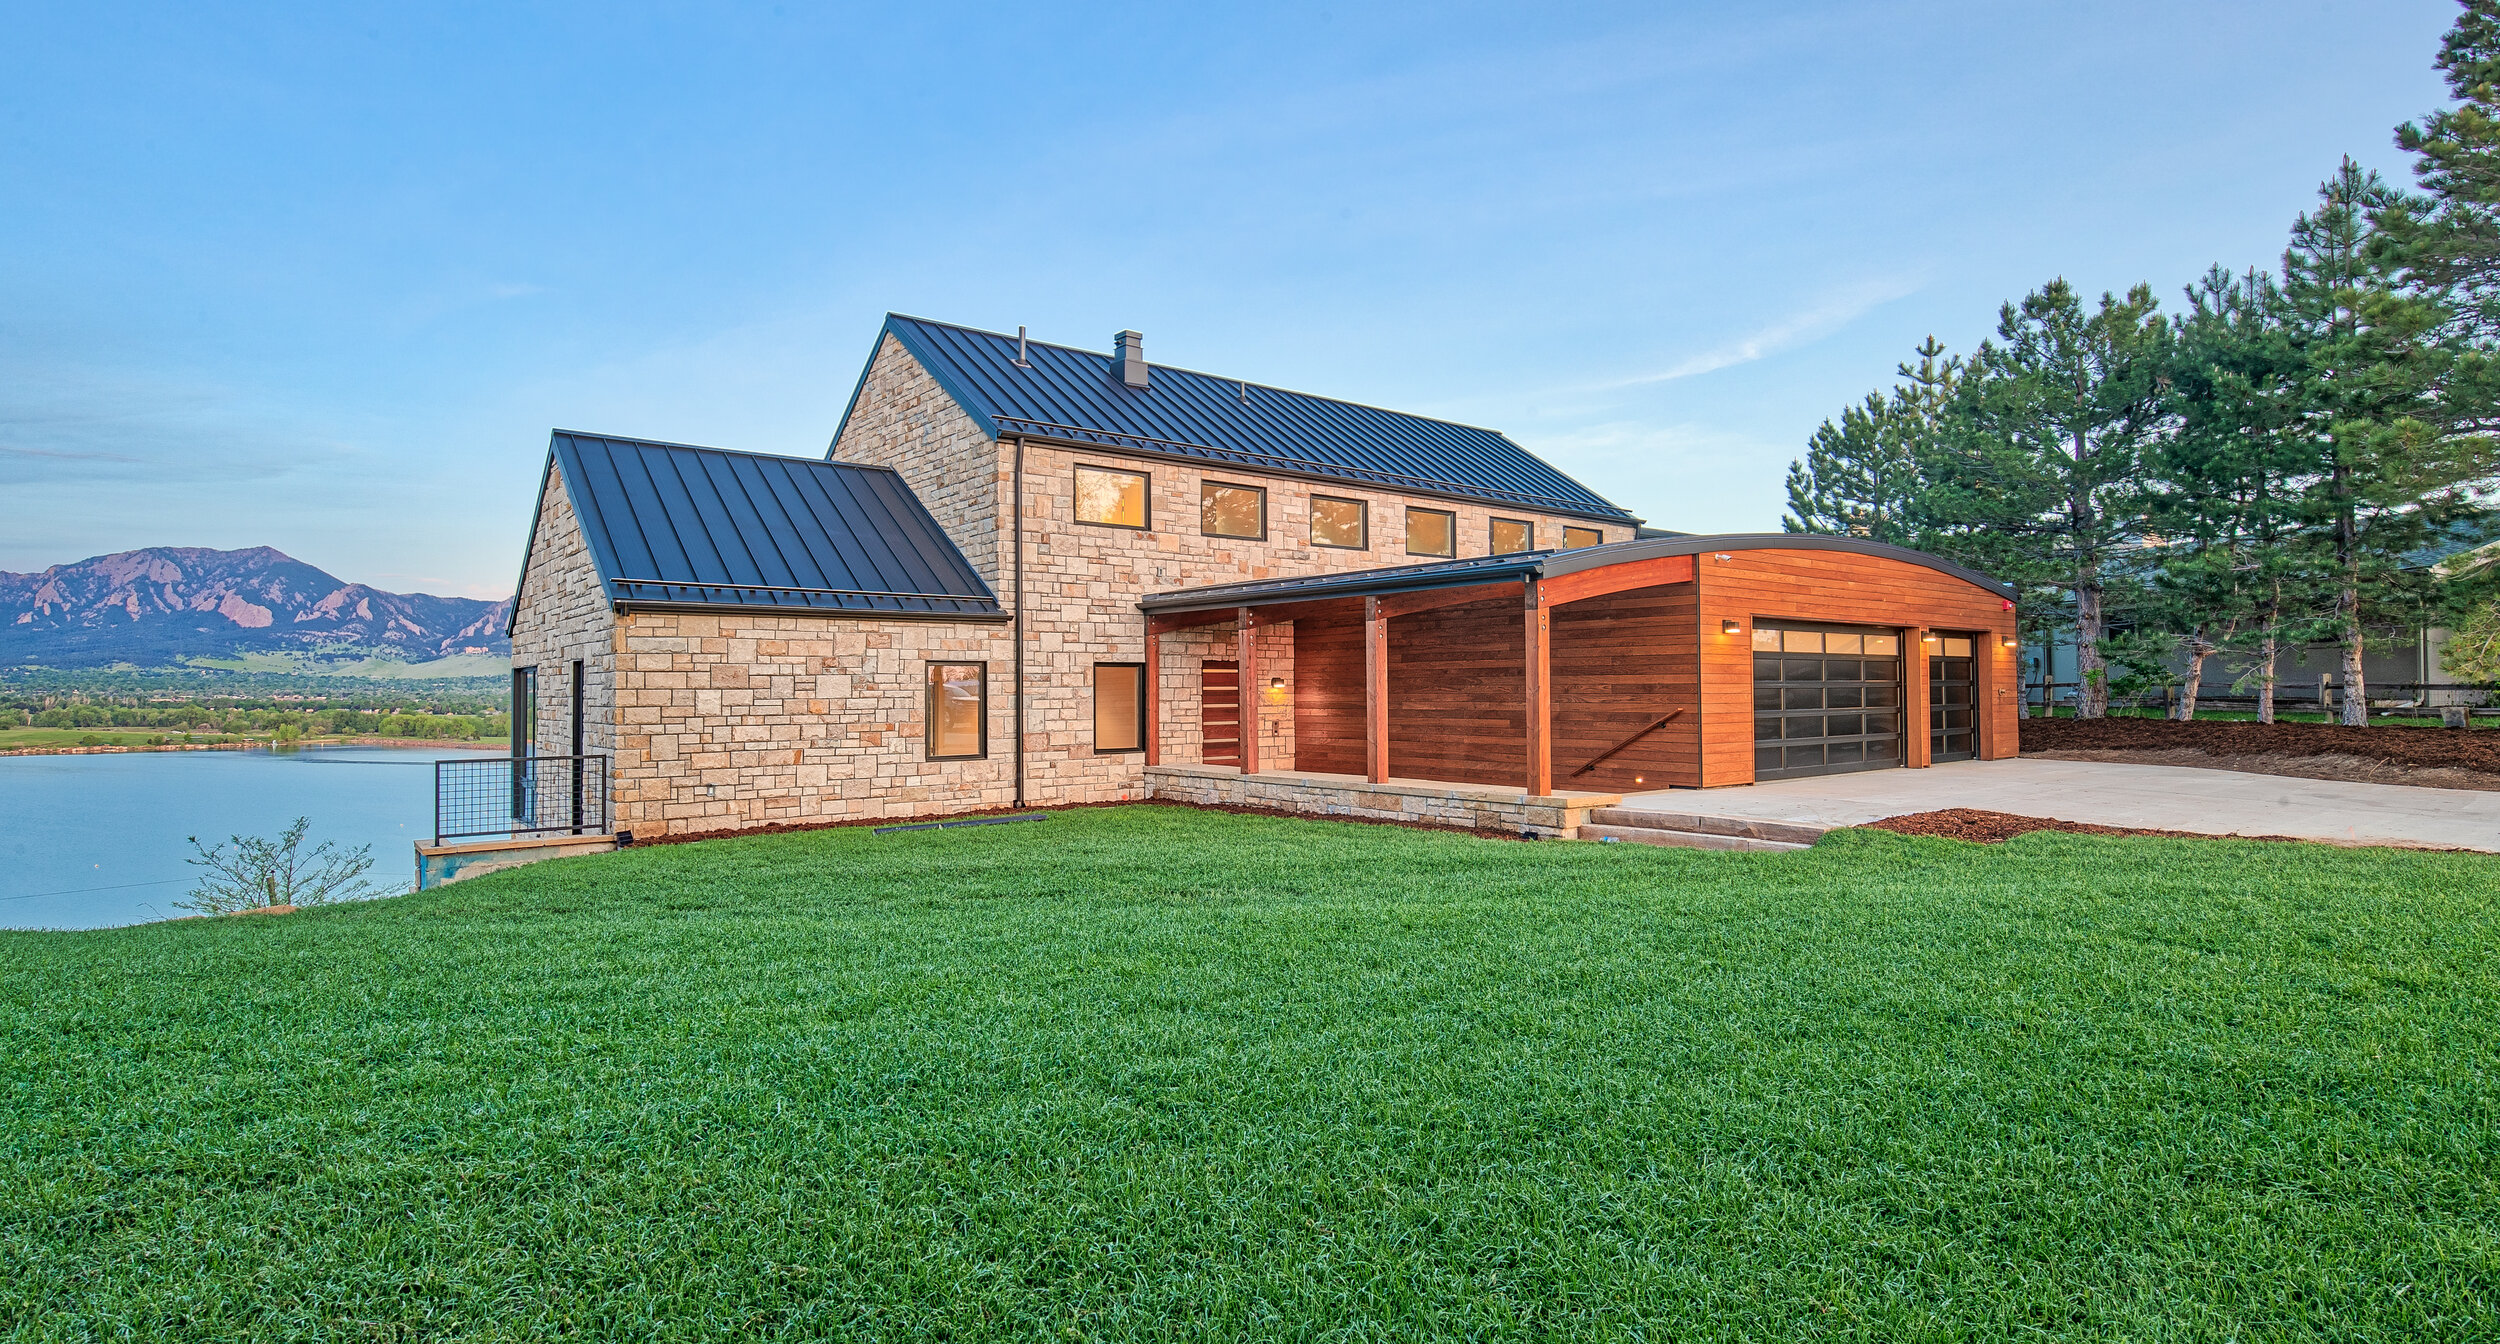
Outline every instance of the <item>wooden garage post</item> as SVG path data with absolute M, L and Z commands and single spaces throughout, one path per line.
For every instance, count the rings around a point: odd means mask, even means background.
M 1146 619 L 1141 693 L 1144 698 L 1141 708 L 1143 761 L 1147 767 L 1159 766 L 1160 633 L 1153 618 L 1149 615 Z
M 1248 607 L 1236 608 L 1237 636 L 1237 694 L 1239 702 L 1240 742 L 1240 771 L 1244 776 L 1259 773 L 1259 716 L 1260 696 L 1252 609 Z
M 1934 631 L 1926 627 L 1913 627 L 1905 632 L 1903 702 L 1903 765 L 1913 768 L 1927 768 L 1933 763 L 1930 730 L 1928 642 Z
M 1550 622 L 1548 612 L 1540 600 L 1538 581 L 1532 577 L 1524 585 L 1525 658 L 1524 662 L 1527 781 L 1527 793 L 1534 798 L 1552 794 L 1552 774 L 1550 728 Z
M 1364 727 L 1367 780 L 1373 784 L 1385 783 L 1389 777 L 1388 698 L 1387 673 L 1387 617 L 1381 613 L 1380 598 L 1368 595 L 1364 600 L 1365 650 Z

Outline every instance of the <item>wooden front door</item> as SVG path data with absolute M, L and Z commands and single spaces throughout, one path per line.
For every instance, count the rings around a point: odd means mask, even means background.
M 1207 660 L 1202 664 L 1201 737 L 1201 764 L 1240 766 L 1240 743 L 1241 704 L 1238 663 L 1228 660 Z

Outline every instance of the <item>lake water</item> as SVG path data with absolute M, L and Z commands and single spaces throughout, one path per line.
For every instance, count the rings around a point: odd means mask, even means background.
M 0 757 L 0 928 L 81 929 L 127 924 L 191 913 L 172 907 L 193 885 L 188 835 L 213 845 L 234 834 L 274 836 L 300 815 L 311 819 L 305 847 L 327 840 L 349 849 L 370 843 L 374 866 L 367 879 L 387 892 L 405 890 L 413 881 L 413 842 L 431 840 L 433 760 L 478 756 L 451 748 L 314 747 L 288 751 L 212 751 Z

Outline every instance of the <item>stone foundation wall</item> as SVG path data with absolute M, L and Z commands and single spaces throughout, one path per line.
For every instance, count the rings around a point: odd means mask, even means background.
M 1575 839 L 1592 809 L 1619 806 L 1620 795 L 1585 793 L 1530 797 L 1514 789 L 1394 781 L 1377 786 L 1349 776 L 1278 771 L 1246 776 L 1228 767 L 1165 765 L 1145 769 L 1147 797 L 1173 801 L 1268 808 L 1314 815 L 1445 824 L 1510 834 L 1528 832 L 1545 839 Z

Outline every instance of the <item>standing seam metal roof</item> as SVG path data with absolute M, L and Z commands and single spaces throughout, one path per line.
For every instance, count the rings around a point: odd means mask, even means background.
M 932 618 L 1006 619 L 994 595 L 898 475 L 883 468 L 560 431 L 552 435 L 550 467 L 560 471 L 611 604 L 622 606 L 721 606 Z
M 1131 389 L 1113 377 L 1110 355 L 1039 342 L 1027 343 L 1029 369 L 1015 366 L 1016 337 L 889 313 L 878 340 L 891 333 L 993 437 L 1017 434 L 1489 502 L 1616 522 L 1635 521 L 1632 515 L 1495 431 L 1153 364 L 1148 389 Z

